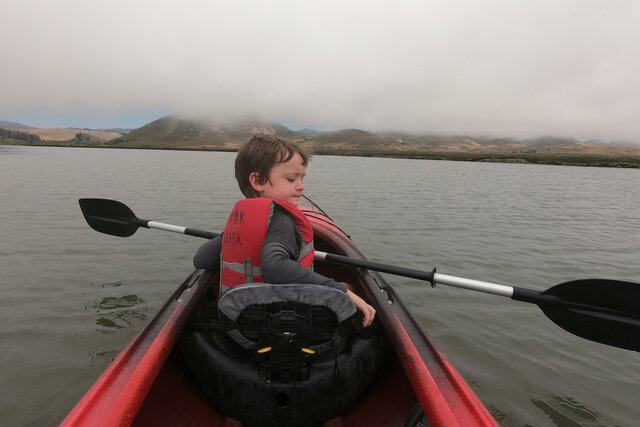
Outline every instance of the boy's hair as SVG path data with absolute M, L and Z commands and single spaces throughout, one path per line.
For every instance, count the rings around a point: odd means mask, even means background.
M 253 198 L 258 197 L 249 180 L 249 176 L 253 173 L 257 173 L 259 183 L 267 182 L 270 171 L 276 164 L 289 161 L 297 152 L 302 157 L 303 165 L 307 166 L 310 157 L 299 147 L 294 143 L 288 140 L 271 135 L 265 135 L 259 134 L 253 136 L 251 140 L 239 149 L 235 162 L 235 175 L 241 192 L 248 198 Z

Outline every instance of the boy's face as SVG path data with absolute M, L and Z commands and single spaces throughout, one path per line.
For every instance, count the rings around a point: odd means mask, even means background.
M 285 201 L 297 206 L 304 190 L 303 180 L 306 173 L 306 168 L 303 164 L 303 160 L 299 153 L 295 153 L 293 157 L 288 161 L 279 163 L 273 166 L 266 181 L 262 184 L 258 183 L 258 177 L 256 173 L 252 173 L 249 181 L 260 197 L 265 197 Z

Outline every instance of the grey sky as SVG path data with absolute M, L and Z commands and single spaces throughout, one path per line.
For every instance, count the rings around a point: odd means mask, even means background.
M 153 112 L 180 112 L 220 118 L 242 114 L 324 129 L 353 127 L 371 130 L 401 130 L 413 132 L 466 133 L 517 137 L 545 135 L 593 137 L 608 140 L 640 140 L 640 2 L 634 1 L 406 1 L 308 1 L 296 0 L 182 1 L 4 0 L 0 9 L 4 17 L 0 30 L 0 121 L 37 113 L 57 117 L 111 117 L 138 116 L 145 119 Z

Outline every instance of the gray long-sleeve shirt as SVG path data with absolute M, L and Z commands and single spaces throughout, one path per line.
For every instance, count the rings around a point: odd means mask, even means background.
M 300 253 L 300 249 L 303 245 L 302 238 L 292 217 L 282 208 L 276 204 L 262 249 L 260 265 L 263 280 L 268 283 L 305 283 L 329 286 L 346 292 L 346 288 L 343 284 L 314 272 L 295 261 Z M 221 235 L 202 245 L 195 254 L 193 261 L 195 267 L 201 269 L 215 269 L 219 268 L 221 245 Z

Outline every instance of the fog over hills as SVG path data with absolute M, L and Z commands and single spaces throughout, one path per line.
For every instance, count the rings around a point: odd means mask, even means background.
M 167 115 L 129 132 L 123 129 L 103 130 L 61 129 L 36 129 L 13 122 L 0 122 L 13 126 L 14 133 L 1 135 L 0 143 L 22 143 L 48 145 L 64 145 L 125 148 L 208 150 L 235 151 L 255 134 L 274 135 L 294 141 L 312 153 L 325 154 L 429 158 L 448 158 L 462 160 L 475 160 L 487 158 L 511 159 L 516 157 L 519 162 L 526 161 L 547 162 L 542 157 L 563 155 L 576 156 L 634 157 L 633 162 L 640 163 L 640 145 L 632 142 L 616 142 L 608 143 L 597 140 L 581 140 L 570 137 L 545 136 L 525 139 L 464 135 L 418 134 L 395 132 L 371 132 L 359 129 L 344 129 L 326 132 L 310 129 L 292 130 L 280 123 L 261 121 L 256 119 L 228 121 L 205 119 L 196 119 L 182 115 Z M 26 134 L 39 136 L 40 140 L 29 138 Z
M 270 134 L 296 141 L 302 141 L 310 137 L 305 134 L 293 131 L 279 123 L 267 123 L 256 120 L 251 120 L 223 123 L 187 118 L 177 115 L 170 115 L 161 118 L 128 133 L 107 143 L 112 146 L 131 147 L 165 148 L 215 149 L 232 150 L 236 149 L 254 134 Z
M 463 153 L 494 152 L 522 152 L 602 154 L 622 154 L 640 149 L 640 145 L 630 143 L 622 144 L 609 144 L 598 140 L 584 141 L 568 137 L 552 137 L 548 136 L 528 139 L 520 139 L 463 135 L 416 134 L 393 132 L 370 132 L 359 129 L 344 129 L 328 132 L 312 131 L 305 129 L 294 131 L 279 123 L 256 120 L 248 120 L 225 123 L 220 123 L 210 120 L 194 119 L 176 115 L 168 115 L 107 143 L 112 146 L 159 148 L 210 149 L 234 150 L 250 139 L 252 135 L 260 133 L 274 135 L 292 140 L 316 153 L 359 153 L 380 154 L 434 151 Z

